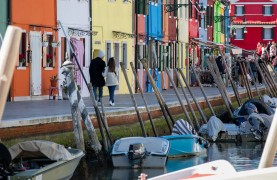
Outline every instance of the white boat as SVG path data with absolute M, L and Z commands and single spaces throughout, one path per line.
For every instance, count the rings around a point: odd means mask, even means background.
M 70 179 L 84 154 L 81 150 L 75 149 L 67 149 L 62 145 L 58 144 L 48 141 L 36 140 L 19 143 L 13 146 L 8 149 L 5 149 L 5 145 L 1 144 L 0 161 L 0 165 L 5 168 L 0 170 L 0 178 L 7 178 L 12 180 L 21 179 L 28 179 L 32 180 L 43 179 Z
M 113 164 L 114 167 L 135 168 L 164 168 L 166 162 L 169 149 L 169 141 L 165 139 L 157 137 L 125 137 L 127 138 L 122 138 L 118 140 L 114 143 L 111 155 Z

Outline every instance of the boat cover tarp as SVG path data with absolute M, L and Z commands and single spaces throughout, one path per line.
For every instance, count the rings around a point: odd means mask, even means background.
M 258 113 L 263 113 L 268 115 L 272 115 L 274 114 L 274 110 L 267 105 L 267 104 L 262 101 L 258 99 L 251 99 L 247 101 L 237 110 L 239 111 L 234 112 L 234 115 L 241 116 L 247 116 L 249 115 L 247 111 L 247 108 L 246 107 L 248 103 L 252 103 L 253 104 L 257 107 Z
M 69 160 L 73 159 L 73 157 L 69 152 L 63 145 L 57 144 L 53 142 L 47 141 L 37 140 L 33 140 L 35 141 L 27 141 L 19 143 L 9 148 L 9 151 L 11 155 L 12 159 L 13 159 L 19 156 L 22 157 L 28 157 L 32 158 L 39 157 L 46 157 L 52 160 L 57 160 L 55 161 L 64 160 Z
M 196 133 L 192 126 L 186 121 L 182 119 L 176 121 L 172 130 L 172 135 L 181 135 L 192 134 L 196 134 Z
M 214 142 L 217 139 L 218 135 L 219 132 L 222 131 L 226 131 L 226 130 L 223 123 L 220 119 L 215 116 L 212 116 L 209 120 L 207 124 L 207 126 L 208 136 L 212 138 Z

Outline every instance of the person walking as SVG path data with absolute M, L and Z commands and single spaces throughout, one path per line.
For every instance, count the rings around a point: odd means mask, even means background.
M 101 99 L 103 95 L 103 87 L 105 84 L 105 80 L 102 74 L 104 72 L 106 65 L 106 64 L 103 59 L 104 59 L 105 54 L 102 50 L 98 50 L 98 53 L 96 58 L 91 60 L 90 67 L 89 66 L 90 81 L 93 87 L 93 90 L 95 98 L 99 105 L 101 104 Z M 97 88 L 98 90 L 98 99 L 97 96 Z
M 216 63 L 218 67 L 218 69 L 220 73 L 222 79 L 225 84 L 225 70 L 226 72 L 224 65 L 222 61 L 222 57 L 220 56 L 218 56 L 217 60 L 216 58 Z
M 272 41 L 270 48 L 270 59 L 272 63 L 273 61 L 273 60 L 276 56 L 276 45 L 274 41 Z
M 109 104 L 110 106 L 114 106 L 115 105 L 114 100 L 114 95 L 115 89 L 118 84 L 118 77 L 119 71 L 117 67 L 115 65 L 115 59 L 112 57 L 111 57 L 108 62 L 107 67 L 106 66 L 105 70 L 102 75 L 105 77 L 106 77 L 106 86 L 108 87 L 109 93 Z

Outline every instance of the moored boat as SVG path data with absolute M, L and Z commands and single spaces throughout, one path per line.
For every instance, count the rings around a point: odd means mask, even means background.
M 114 167 L 135 168 L 164 168 L 166 162 L 169 149 L 169 141 L 165 139 L 157 137 L 125 137 L 127 138 L 122 138 L 118 140 L 114 143 L 111 155 L 113 164 Z
M 172 157 L 191 156 L 194 156 L 199 155 L 203 153 L 206 153 L 206 149 L 208 145 L 207 141 L 199 136 L 190 134 L 185 134 L 187 135 L 177 135 L 161 136 L 161 137 L 166 139 L 169 141 L 170 145 L 170 147 L 168 155 L 169 158 Z
M 63 146 L 49 141 L 33 140 L 19 143 L 7 149 L 1 143 L 1 164 L 5 167 L 0 173 L 0 177 L 5 177 L 12 180 L 15 179 L 37 180 L 38 179 L 70 179 L 84 154 L 81 150 L 71 148 L 67 149 Z

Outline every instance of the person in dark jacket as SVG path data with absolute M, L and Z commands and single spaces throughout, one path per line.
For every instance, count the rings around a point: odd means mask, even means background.
M 220 56 L 218 56 L 217 60 L 216 58 L 216 63 L 218 67 L 218 69 L 221 75 L 222 80 L 225 82 L 225 68 L 222 61 L 222 57 Z
M 102 96 L 103 96 L 103 87 L 105 84 L 105 80 L 102 74 L 104 72 L 106 65 L 106 64 L 103 59 L 105 54 L 103 51 L 99 50 L 96 58 L 91 60 L 90 67 L 89 66 L 90 81 L 93 87 L 93 89 L 94 95 L 99 104 L 100 104 Z M 98 95 L 98 99 L 97 99 L 97 88 L 99 93 Z

